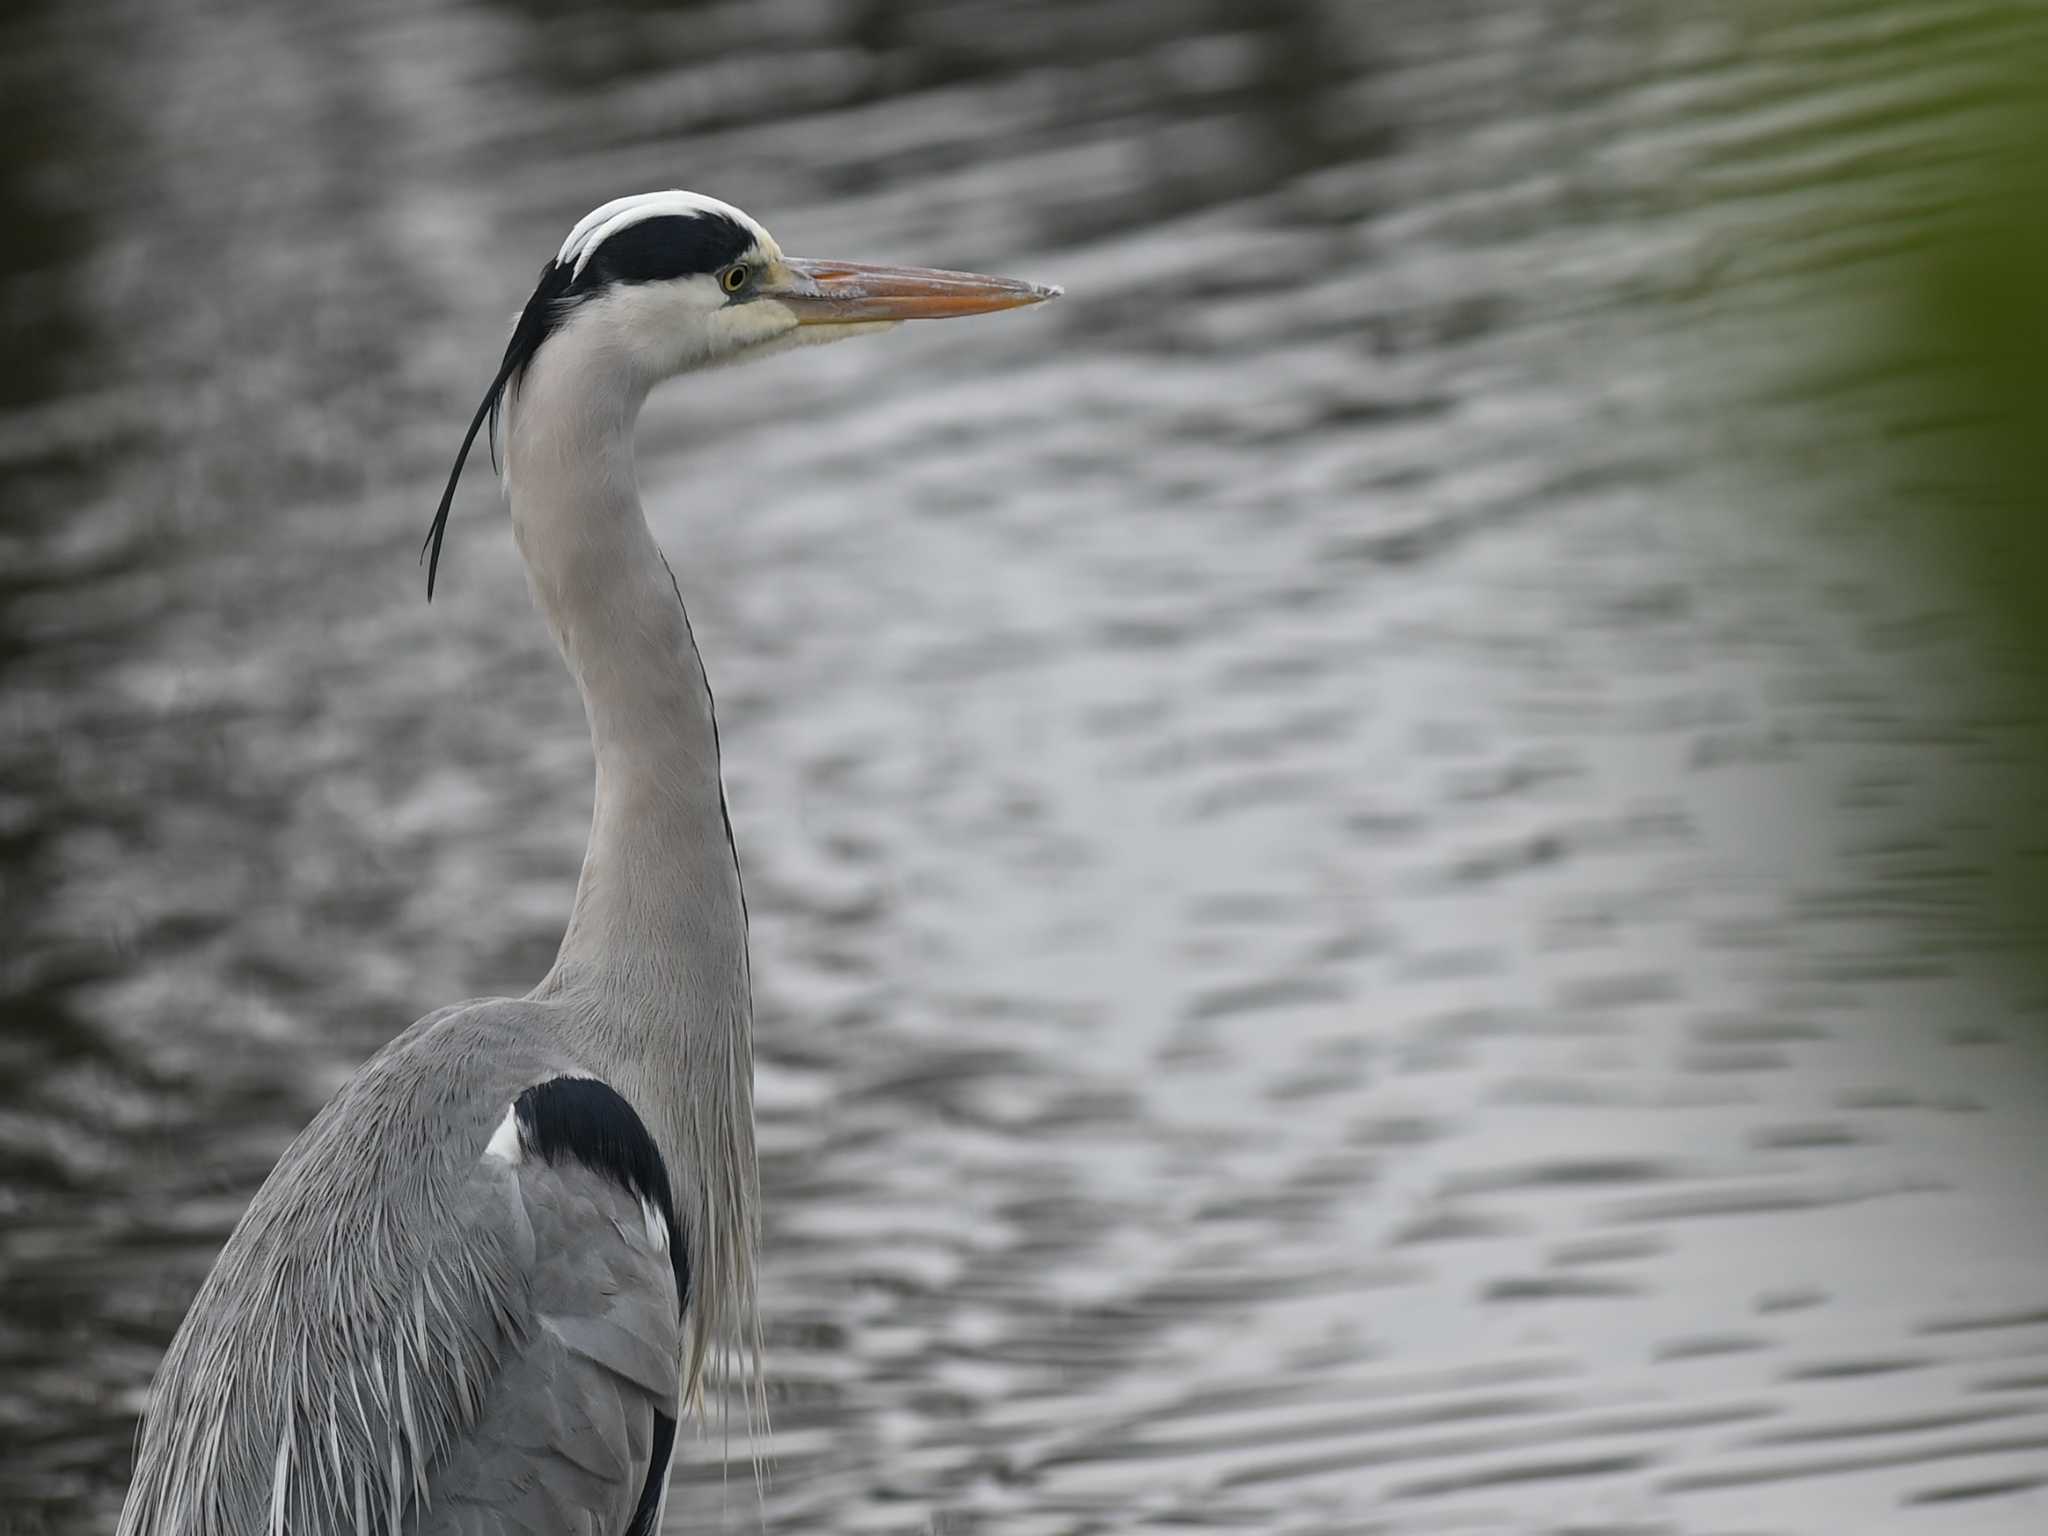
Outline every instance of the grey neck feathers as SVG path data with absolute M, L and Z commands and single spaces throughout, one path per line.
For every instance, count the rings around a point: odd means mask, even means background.
M 667 1159 L 689 1245 L 692 1288 L 688 1395 L 694 1399 L 708 1354 L 721 1349 L 759 1358 L 753 1316 L 757 1201 L 746 914 L 723 798 L 711 693 L 677 587 L 641 509 L 633 463 L 633 430 L 648 385 L 602 351 L 580 347 L 574 326 L 542 349 L 510 406 L 505 446 L 507 482 L 515 533 L 533 589 L 583 697 L 596 757 L 595 815 L 571 918 L 554 966 L 532 996 L 555 1006 L 564 1047 L 625 1094 L 653 1130 Z

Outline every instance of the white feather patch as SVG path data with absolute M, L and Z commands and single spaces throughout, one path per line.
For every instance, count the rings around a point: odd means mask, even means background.
M 288 1428 L 286 1433 L 281 1436 L 275 1461 L 270 1503 L 268 1530 L 271 1536 L 285 1536 L 285 1529 L 291 1453 L 291 1436 Z
M 641 1203 L 648 1238 L 656 1252 L 667 1252 L 670 1245 L 670 1236 L 666 1218 L 653 1201 L 643 1197 Z
M 523 1159 L 524 1149 L 516 1113 L 516 1106 L 511 1106 L 495 1130 L 486 1148 L 486 1155 L 494 1157 L 509 1165 L 517 1166 Z

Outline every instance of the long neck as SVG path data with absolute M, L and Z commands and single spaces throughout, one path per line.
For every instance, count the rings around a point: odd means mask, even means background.
M 670 994 L 699 990 L 716 971 L 745 963 L 745 932 L 737 864 L 726 821 L 712 697 L 676 582 L 645 521 L 632 462 L 632 421 L 638 401 L 578 403 L 573 417 L 553 410 L 545 392 L 560 376 L 536 370 L 517 404 L 508 446 L 508 477 L 515 532 L 533 589 L 583 697 L 596 759 L 595 816 L 572 915 L 553 974 L 558 983 L 623 984 L 640 993 L 659 980 Z
M 703 1364 L 707 1345 L 734 1344 L 751 1309 L 756 1197 L 746 913 L 722 789 L 712 697 L 675 580 L 645 520 L 634 473 L 632 436 L 646 388 L 601 354 L 545 347 L 510 405 L 506 443 L 507 482 L 515 533 L 535 595 L 582 694 L 597 760 L 593 825 L 571 916 L 555 965 L 532 996 L 561 1006 L 565 1045 L 611 1079 L 641 1111 L 662 1144 L 691 1241 L 695 1365 Z

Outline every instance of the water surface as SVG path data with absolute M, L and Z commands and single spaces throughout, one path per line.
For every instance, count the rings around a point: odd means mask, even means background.
M 1856 441 L 1784 457 L 1785 422 L 1728 408 L 1784 358 L 1882 204 L 1928 192 L 1904 141 L 1937 122 L 1940 82 L 2001 44 L 2000 16 L 1808 5 L 1793 23 L 1739 10 L 1568 3 L 858 4 L 249 6 L 27 0 L 0 27 L 10 154 L 0 158 L 0 495 L 0 998 L 0 1500 L 19 1529 L 107 1529 L 149 1372 L 237 1213 L 286 1142 L 360 1059 L 433 1004 L 529 986 L 552 958 L 582 850 L 591 775 L 579 706 L 531 608 L 489 476 L 471 475 L 432 608 L 413 558 L 448 458 L 533 272 L 575 216 L 619 192 L 679 183 L 740 201 L 799 253 L 974 267 L 1065 283 L 1053 309 L 870 341 L 672 386 L 642 428 L 642 477 L 718 687 L 732 811 L 754 912 L 772 1437 L 758 1498 L 737 1426 L 686 1443 L 671 1531 L 2037 1531 L 2048 1508 L 2048 1222 L 2035 1177 L 2047 1083 L 2023 1044 L 2041 1001 L 2005 967 L 1980 826 L 1933 788 L 2024 771 L 1968 631 L 1862 546 Z

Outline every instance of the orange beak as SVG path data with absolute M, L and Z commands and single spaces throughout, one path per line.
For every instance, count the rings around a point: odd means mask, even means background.
M 1061 295 L 1061 289 L 1011 279 L 944 270 L 785 258 L 792 280 L 769 290 L 767 294 L 793 310 L 800 324 L 848 324 L 960 317 L 1034 305 Z

